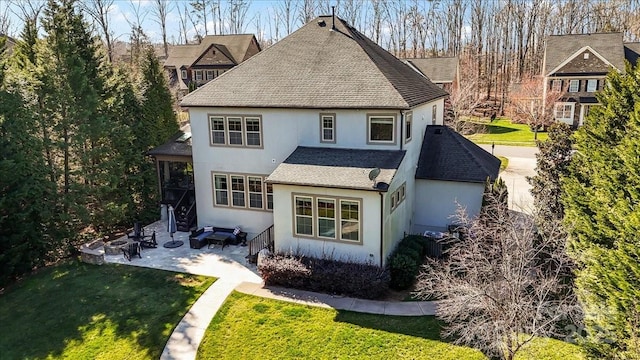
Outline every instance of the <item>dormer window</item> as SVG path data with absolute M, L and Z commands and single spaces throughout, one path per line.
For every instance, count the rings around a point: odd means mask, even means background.
M 181 71 L 181 78 L 184 80 L 186 80 L 188 76 L 187 74 L 187 70 L 183 69 Z

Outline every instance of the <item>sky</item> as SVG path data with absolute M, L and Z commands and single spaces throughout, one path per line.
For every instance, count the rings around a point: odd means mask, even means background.
M 161 32 L 153 12 L 155 0 L 114 0 L 109 12 L 111 28 L 115 39 L 124 41 L 128 40 L 131 27 L 130 22 L 136 22 L 136 8 L 141 15 L 143 29 L 149 38 L 154 42 L 161 42 Z M 268 31 L 268 22 L 273 16 L 278 5 L 278 0 L 247 0 L 250 4 L 246 17 L 244 33 L 257 33 L 256 26 L 256 19 L 259 18 L 266 33 L 263 35 L 267 38 L 272 38 Z M 13 36 L 18 36 L 23 27 L 19 16 L 20 10 L 17 4 L 18 1 L 29 1 L 34 2 L 34 0 L 0 0 L 0 18 L 3 13 L 8 14 L 11 24 L 8 33 Z M 180 39 L 178 8 L 189 6 L 189 0 L 170 0 L 171 11 L 167 17 L 168 42 L 177 43 Z M 196 33 L 192 28 L 188 33 L 191 39 Z M 213 24 L 209 21 L 208 25 L 210 35 Z M 204 26 L 200 25 L 202 34 L 204 34 Z

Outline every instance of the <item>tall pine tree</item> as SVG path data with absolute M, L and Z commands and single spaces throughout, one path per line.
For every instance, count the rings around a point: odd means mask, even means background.
M 593 355 L 602 358 L 640 358 L 640 236 L 640 143 L 640 69 L 627 68 L 626 74 L 610 73 L 607 78 L 607 85 L 598 97 L 602 106 L 594 107 L 583 127 L 574 134 L 576 151 L 571 161 L 568 175 L 563 180 L 565 219 L 566 227 L 570 233 L 570 243 L 578 268 L 576 281 L 578 294 L 585 312 L 585 322 L 588 334 L 587 345 Z

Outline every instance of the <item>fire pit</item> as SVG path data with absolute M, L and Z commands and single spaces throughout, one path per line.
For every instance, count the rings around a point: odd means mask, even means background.
M 106 256 L 107 255 L 117 255 L 122 254 L 122 249 L 128 246 L 128 244 L 133 241 L 123 240 L 112 240 L 114 241 L 109 241 L 104 244 L 104 248 Z

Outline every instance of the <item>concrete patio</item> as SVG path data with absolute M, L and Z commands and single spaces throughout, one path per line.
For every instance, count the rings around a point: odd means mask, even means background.
M 105 262 L 121 264 L 202 275 L 217 277 L 233 278 L 238 282 L 245 282 L 262 283 L 255 265 L 248 262 L 245 258 L 248 254 L 248 246 L 228 245 L 223 249 L 219 246 L 209 248 L 205 246 L 200 249 L 192 249 L 189 245 L 189 232 L 175 232 L 174 240 L 183 242 L 182 246 L 175 248 L 164 248 L 164 244 L 172 240 L 167 230 L 166 221 L 158 221 L 144 227 L 145 235 L 151 235 L 155 230 L 158 248 L 143 249 L 141 253 L 142 258 L 135 257 L 129 262 L 122 254 L 116 255 L 104 255 Z M 125 235 L 122 239 L 127 239 Z

